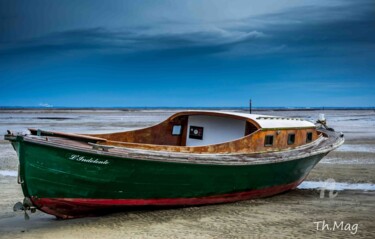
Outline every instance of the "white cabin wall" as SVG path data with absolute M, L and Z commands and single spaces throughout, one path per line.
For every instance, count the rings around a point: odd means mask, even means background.
M 245 133 L 245 129 L 246 121 L 229 118 L 219 117 L 215 116 L 211 116 L 191 115 L 188 119 L 188 131 L 187 135 L 186 146 L 197 146 L 213 144 L 221 143 L 234 140 L 243 137 Z M 202 140 L 189 138 L 189 130 L 191 125 L 194 126 L 204 127 Z

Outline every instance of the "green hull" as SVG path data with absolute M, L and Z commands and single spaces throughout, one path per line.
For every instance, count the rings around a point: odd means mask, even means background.
M 80 200 L 82 210 L 84 199 L 91 200 L 129 200 L 122 204 L 127 206 L 138 205 L 157 205 L 158 199 L 169 199 L 162 205 L 180 205 L 218 203 L 272 195 L 295 187 L 307 176 L 310 171 L 326 153 L 288 161 L 263 164 L 224 165 L 170 162 L 114 157 L 98 154 L 92 154 L 24 141 L 19 136 L 17 141 L 11 142 L 18 150 L 20 165 L 20 178 L 25 197 L 31 198 L 36 206 L 40 209 L 60 217 L 68 217 L 76 215 L 74 204 L 69 205 L 70 210 L 65 208 L 61 213 L 58 209 L 59 205 L 44 205 L 41 199 L 66 199 L 73 203 L 75 198 Z M 232 200 L 215 200 L 235 194 Z M 245 196 L 244 192 L 254 192 L 249 196 Z M 178 202 L 174 203 L 173 199 L 186 199 Z M 204 199 L 215 197 L 214 201 L 204 200 Z M 191 199 L 202 199 L 191 203 Z M 87 207 L 82 211 L 90 211 Z M 94 209 L 94 204 L 88 206 Z M 146 203 L 140 204 L 138 200 Z M 54 204 L 50 200 L 48 204 Z

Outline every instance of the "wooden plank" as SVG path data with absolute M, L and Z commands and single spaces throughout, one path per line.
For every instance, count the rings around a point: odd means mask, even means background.
M 85 135 L 80 134 L 68 133 L 67 133 L 52 131 L 39 130 L 37 129 L 29 128 L 29 132 L 30 131 L 32 135 L 37 135 L 38 131 L 40 131 L 41 135 L 46 136 L 57 136 L 72 139 L 87 141 L 97 141 L 102 142 L 107 141 L 106 139 L 102 138 Z

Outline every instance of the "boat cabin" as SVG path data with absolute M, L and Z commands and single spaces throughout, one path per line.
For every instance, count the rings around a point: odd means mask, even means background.
M 156 125 L 150 127 L 137 130 L 116 133 L 91 135 L 90 136 L 106 139 L 101 144 L 151 150 L 178 152 L 203 153 L 248 153 L 270 151 L 277 151 L 294 148 L 300 146 L 310 143 L 318 139 L 321 133 L 317 131 L 315 125 L 308 121 L 301 119 L 229 112 L 213 111 L 182 111 L 171 116 L 166 120 Z

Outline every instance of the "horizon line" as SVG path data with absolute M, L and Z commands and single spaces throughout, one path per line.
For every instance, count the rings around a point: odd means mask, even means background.
M 249 106 L 203 106 L 199 107 L 195 106 L 107 106 L 103 107 L 91 106 L 47 106 L 49 107 L 43 106 L 0 106 L 0 110 L 7 109 L 7 110 L 18 109 L 28 109 L 47 110 L 70 109 L 74 110 L 91 109 L 235 109 L 250 110 Z M 375 106 L 318 106 L 287 106 L 289 107 L 283 106 L 258 106 L 256 107 L 252 107 L 252 109 L 272 109 L 295 110 L 302 109 L 306 110 L 311 109 L 317 110 L 332 109 L 362 109 L 375 110 Z

